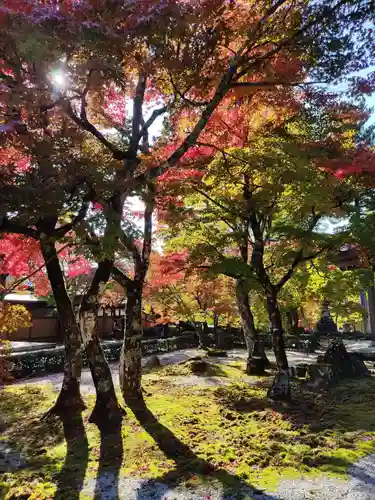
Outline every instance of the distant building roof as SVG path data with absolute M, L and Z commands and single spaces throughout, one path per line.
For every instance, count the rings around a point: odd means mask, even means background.
M 343 270 L 356 269 L 364 267 L 364 263 L 361 260 L 359 251 L 354 247 L 347 245 L 338 251 L 334 254 L 331 254 L 331 261 L 341 269 Z

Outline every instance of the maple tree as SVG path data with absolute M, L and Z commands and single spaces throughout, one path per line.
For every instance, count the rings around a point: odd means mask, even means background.
M 57 122 L 69 117 L 68 127 L 85 135 L 93 150 L 109 157 L 117 164 L 112 176 L 112 187 L 92 197 L 103 207 L 105 227 L 100 236 L 102 252 L 91 285 L 82 302 L 80 310 L 82 338 L 92 366 L 92 373 L 97 389 L 96 420 L 118 420 L 120 413 L 109 370 L 95 332 L 96 311 L 100 294 L 112 271 L 116 252 L 125 233 L 121 225 L 125 199 L 136 191 L 147 191 L 150 182 L 166 174 L 172 166 L 189 161 L 189 150 L 195 146 L 201 133 L 214 118 L 218 107 L 225 99 L 227 108 L 245 95 L 250 102 L 256 103 L 266 95 L 274 100 L 273 89 L 280 96 L 284 87 L 300 85 L 308 76 L 326 81 L 339 78 L 351 71 L 365 67 L 371 63 L 373 35 L 365 21 L 373 19 L 373 2 L 338 0 L 327 6 L 324 1 L 305 2 L 280 0 L 273 2 L 265 1 L 224 2 L 217 0 L 186 1 L 94 2 L 35 3 L 6 0 L 0 12 L 1 32 L 2 82 L 4 90 L 1 131 L 16 141 L 30 138 L 35 116 L 49 124 L 43 130 L 52 137 Z M 135 318 L 125 331 L 124 352 L 132 354 L 122 356 L 122 384 L 124 399 L 140 399 L 140 334 L 139 317 L 143 280 L 133 283 L 130 317 Z M 165 113 L 179 124 L 179 134 L 165 134 L 161 141 L 150 144 L 150 126 Z M 222 142 L 227 140 L 229 134 L 223 133 Z M 127 114 L 127 103 L 133 110 Z M 360 82 L 363 87 L 372 82 Z
M 237 302 L 248 347 L 250 367 L 257 336 L 248 298 L 250 289 L 254 288 L 264 294 L 273 334 L 274 351 L 280 372 L 287 373 L 288 363 L 284 347 L 282 317 L 278 300 L 280 292 L 301 265 L 334 248 L 338 248 L 350 236 L 346 228 L 334 234 L 324 233 L 319 228 L 320 221 L 329 216 L 343 219 L 345 212 L 355 197 L 355 190 L 328 171 L 327 166 L 338 157 L 343 158 L 342 150 L 346 148 L 350 153 L 357 143 L 341 114 L 332 127 L 331 116 L 337 106 L 339 110 L 352 109 L 332 99 L 321 106 L 314 97 L 308 104 L 286 108 L 284 118 L 271 127 L 267 122 L 272 113 L 270 105 L 265 120 L 258 116 L 254 118 L 240 109 L 236 112 L 235 147 L 224 148 L 215 142 L 216 137 L 207 127 L 205 147 L 214 147 L 215 153 L 208 157 L 201 181 L 185 183 L 185 195 L 182 206 L 174 209 L 167 219 L 168 228 L 164 233 L 169 236 L 171 248 L 189 248 L 191 263 L 234 277 L 236 281 Z M 172 184 L 169 195 L 175 190 L 181 195 L 181 187 Z M 284 396 L 288 397 L 289 390 L 286 386 Z M 227 118 L 223 113 L 222 122 Z
M 212 325 L 215 341 L 218 347 L 222 347 L 222 340 L 217 329 L 221 323 L 229 324 L 233 322 L 236 316 L 236 311 L 231 280 L 223 276 L 219 276 L 215 278 L 208 276 L 203 272 L 188 272 L 183 268 L 184 262 L 184 255 L 155 254 L 151 262 L 151 266 L 145 288 L 145 302 L 159 317 L 156 323 L 174 323 L 182 320 L 187 321 L 196 326 L 196 329 L 201 345 L 206 346 L 206 334 L 198 324 L 202 323 Z
M 66 357 L 64 368 L 64 377 L 61 392 L 55 404 L 50 413 L 60 413 L 66 411 L 67 407 L 72 411 L 83 407 L 83 402 L 79 393 L 79 383 L 81 372 L 81 355 L 79 329 L 76 323 L 73 309 L 66 291 L 64 276 L 58 260 L 58 254 L 62 255 L 66 264 L 75 260 L 75 256 L 70 253 L 67 245 L 61 246 L 56 250 L 55 243 L 46 238 L 41 240 L 36 233 L 34 238 L 14 233 L 5 233 L 0 240 L 0 250 L 3 257 L 1 265 L 1 272 L 12 277 L 14 281 L 10 286 L 10 290 L 22 288 L 26 279 L 32 280 L 34 291 L 38 296 L 47 296 L 52 288 L 53 293 L 60 318 L 60 322 L 65 339 Z M 18 311 L 20 321 L 24 316 L 23 311 Z M 4 288 L 4 294 L 9 292 L 9 288 Z M 9 325 L 7 321 L 4 326 L 9 330 Z
M 281 311 L 285 313 L 289 311 L 296 311 L 297 321 L 294 322 L 294 326 L 299 325 L 314 330 L 317 323 L 321 318 L 322 304 L 325 300 L 329 300 L 329 308 L 335 322 L 340 326 L 346 323 L 357 323 L 361 321 L 364 311 L 360 303 L 360 295 L 363 289 L 367 286 L 369 281 L 368 272 L 364 269 L 341 270 L 325 257 L 320 257 L 313 262 L 299 268 L 295 274 L 293 280 L 289 281 L 280 293 L 279 301 Z
M 3 166 L 0 177 L 1 206 L 2 214 L 0 230 L 3 234 L 0 244 L 1 250 L 6 257 L 2 262 L 3 271 L 17 278 L 32 273 L 36 294 L 45 295 L 52 289 L 60 318 L 65 340 L 66 358 L 62 390 L 54 408 L 55 413 L 63 411 L 65 406 L 82 408 L 83 402 L 79 394 L 79 384 L 81 369 L 81 344 L 80 333 L 72 306 L 67 294 L 63 272 L 58 258 L 67 265 L 77 260 L 73 250 L 75 243 L 75 236 L 72 230 L 87 214 L 91 197 L 91 184 L 98 178 L 100 170 L 92 160 L 94 154 L 87 153 L 81 161 L 82 149 L 85 145 L 79 134 L 66 132 L 66 120 L 61 123 L 54 122 L 53 126 L 38 114 L 30 115 L 33 120 L 28 134 L 15 135 L 11 133 L 2 134 L 0 138 L 3 146 L 1 150 L 1 161 Z M 83 265 L 82 272 L 86 272 Z

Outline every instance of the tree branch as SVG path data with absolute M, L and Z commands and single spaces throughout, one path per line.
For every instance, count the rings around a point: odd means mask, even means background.
M 90 202 L 93 198 L 91 190 L 85 197 L 81 206 L 77 214 L 70 223 L 65 224 L 53 230 L 51 236 L 58 238 L 63 236 L 72 229 L 80 222 L 85 218 L 89 207 Z
M 209 105 L 209 101 L 194 101 L 186 97 L 186 93 L 189 91 L 182 92 L 178 89 L 171 75 L 169 75 L 172 86 L 175 93 L 176 94 L 184 101 L 188 104 L 193 107 L 201 107 Z
M 142 110 L 143 106 L 147 80 L 145 73 L 141 71 L 139 74 L 133 104 L 132 131 L 129 150 L 133 153 L 133 156 L 136 156 L 138 148 L 139 142 L 142 136 L 141 130 L 141 126 L 143 119 L 143 112 Z
M 298 82 L 276 81 L 268 81 L 248 82 L 232 82 L 231 88 L 258 87 L 263 87 L 282 86 L 286 86 L 291 87 L 296 86 L 311 85 L 324 84 L 327 82 L 318 82 L 320 81 L 312 82 Z
M 141 266 L 142 262 L 141 254 L 137 247 L 136 246 L 133 238 L 125 233 L 121 228 L 120 235 L 120 240 L 125 247 L 126 249 L 130 251 L 133 257 L 134 263 L 136 268 Z
M 211 116 L 221 101 L 223 97 L 230 89 L 235 73 L 237 63 L 233 63 L 224 74 L 216 89 L 216 92 L 203 111 L 200 118 L 196 123 L 192 131 L 187 136 L 182 143 L 163 164 L 153 168 L 146 174 L 147 178 L 151 180 L 156 178 L 166 171 L 170 167 L 176 165 L 182 157 L 196 142 L 200 134 L 205 127 Z M 146 175 L 143 174 L 137 178 L 140 179 Z
M 37 229 L 29 228 L 31 227 L 24 226 L 15 221 L 9 219 L 5 216 L 3 216 L 0 226 L 0 233 L 6 232 L 20 234 L 30 237 L 34 239 L 39 239 L 40 233 Z
M 226 207 L 222 205 L 214 199 L 212 198 L 206 193 L 195 186 L 192 186 L 194 190 L 203 196 L 207 199 L 212 203 L 223 210 L 227 211 L 225 212 L 229 212 L 231 211 Z M 231 224 L 225 217 L 221 216 L 220 217 L 228 226 L 233 232 L 237 232 L 237 228 L 232 224 Z
M 73 110 L 70 102 L 64 102 L 64 107 L 68 116 L 80 127 L 90 133 L 100 141 L 112 154 L 115 159 L 122 160 L 133 157 L 127 151 L 123 151 L 118 148 L 104 137 L 104 135 L 91 123 L 87 119 L 77 116 Z M 82 107 L 82 100 L 81 105 Z
M 20 284 L 28 280 L 38 273 L 39 272 L 51 261 L 56 257 L 52 255 L 52 257 L 39 266 L 33 271 L 26 276 L 21 278 L 17 280 L 9 287 L 5 289 L 1 290 L 0 297 L 2 300 L 6 294 L 10 293 L 16 289 Z M 76 244 L 72 243 L 67 243 L 57 251 L 56 252 L 57 255 L 63 251 L 68 247 L 72 246 L 76 246 Z
M 142 255 L 141 259 L 144 272 L 147 272 L 148 268 L 151 251 L 152 237 L 152 217 L 155 204 L 155 187 L 151 182 L 148 186 L 148 191 L 145 198 L 144 227 L 144 231 L 142 251 Z
M 127 290 L 128 286 L 133 284 L 133 280 L 126 275 L 119 267 L 115 266 L 112 267 L 112 273 L 111 271 L 112 276 L 115 280 L 119 284 L 126 290 Z
M 139 133 L 139 140 L 141 139 L 144 134 L 145 134 L 157 118 L 166 112 L 167 112 L 170 107 L 170 105 L 166 105 L 161 108 L 157 109 L 154 110 L 151 115 L 148 119 L 147 121 L 143 122 L 142 127 Z
M 314 253 L 307 256 L 303 257 L 303 248 L 298 251 L 294 260 L 290 268 L 284 276 L 280 280 L 275 286 L 278 292 L 286 284 L 293 275 L 295 270 L 301 263 L 306 262 L 312 260 L 324 252 L 330 249 L 332 246 L 327 246 Z

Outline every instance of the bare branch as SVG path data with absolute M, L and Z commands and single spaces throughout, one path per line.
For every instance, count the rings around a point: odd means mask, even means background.
M 290 87 L 297 86 L 312 85 L 325 84 L 326 82 L 317 81 L 311 82 L 296 82 L 278 81 L 267 81 L 245 82 L 233 82 L 232 88 L 255 87 L 269 87 L 286 86 Z
M 86 119 L 77 116 L 73 110 L 70 102 L 64 102 L 63 104 L 68 116 L 81 128 L 89 132 L 101 142 L 112 154 L 115 159 L 119 160 L 123 160 L 131 157 L 130 152 L 123 151 L 118 148 L 104 137 L 104 135 L 91 123 Z M 82 100 L 81 103 L 82 106 Z
M 122 229 L 120 232 L 120 239 L 121 243 L 125 246 L 125 248 L 131 252 L 135 265 L 135 267 L 139 266 L 140 267 L 142 263 L 142 260 L 141 255 L 139 250 L 135 244 L 135 242 L 131 235 L 127 235 Z
M 184 101 L 191 106 L 196 107 L 203 107 L 208 105 L 210 101 L 195 101 L 190 99 L 186 97 L 187 89 L 185 92 L 181 92 L 177 87 L 171 75 L 169 75 L 172 86 L 175 93 L 177 95 Z
M 132 151 L 134 156 L 136 155 L 140 139 L 141 139 L 142 135 L 140 131 L 143 118 L 143 114 L 142 110 L 143 106 L 147 80 L 145 72 L 140 72 L 138 78 L 133 105 L 132 130 L 132 136 L 130 142 L 130 151 Z
M 58 238 L 64 235 L 72 229 L 80 222 L 85 218 L 89 207 L 90 202 L 92 199 L 92 195 L 91 190 L 85 197 L 81 206 L 76 216 L 72 220 L 71 222 L 59 227 L 52 232 L 52 236 Z

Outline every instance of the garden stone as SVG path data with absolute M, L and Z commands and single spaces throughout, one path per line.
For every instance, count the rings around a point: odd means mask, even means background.
M 157 368 L 161 366 L 161 363 L 159 357 L 156 355 L 151 355 L 146 361 L 144 367 L 145 370 L 153 370 L 151 369 Z
M 272 386 L 269 390 L 267 394 L 269 398 L 273 400 L 288 401 L 291 399 L 291 392 L 289 380 L 289 370 L 280 370 L 275 377 Z
M 329 345 L 323 357 L 323 363 L 332 365 L 334 371 L 337 377 L 340 378 L 356 376 L 368 376 L 369 372 L 363 361 L 358 355 L 348 353 L 342 340 L 340 339 L 334 339 Z
M 207 372 L 209 365 L 209 363 L 208 363 L 202 359 L 197 359 L 191 362 L 191 369 L 192 373 L 198 374 L 202 374 Z
M 15 471 L 25 466 L 25 464 L 22 458 L 18 452 L 13 450 L 6 442 L 0 442 L 0 473 L 11 472 Z
M 296 376 L 301 378 L 306 376 L 307 369 L 307 365 L 305 364 L 299 364 L 298 366 L 297 364 L 295 368 L 296 372 Z

